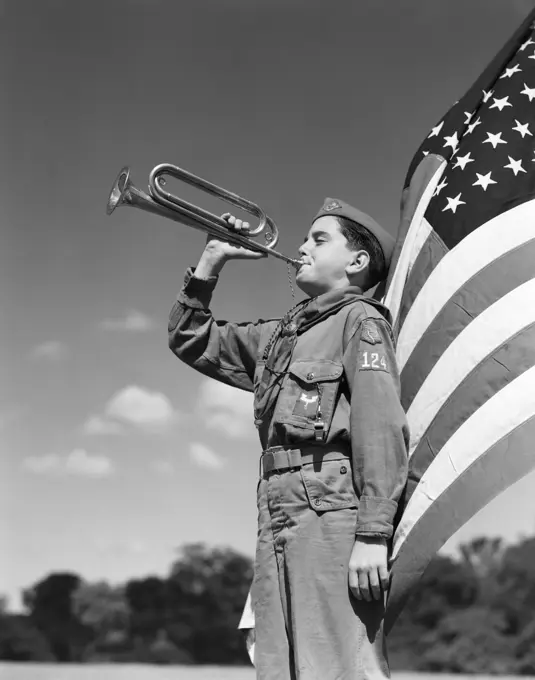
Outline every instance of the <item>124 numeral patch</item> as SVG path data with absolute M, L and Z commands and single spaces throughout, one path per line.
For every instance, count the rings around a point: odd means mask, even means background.
M 359 351 L 358 362 L 359 370 L 379 370 L 389 372 L 388 364 L 384 352 Z

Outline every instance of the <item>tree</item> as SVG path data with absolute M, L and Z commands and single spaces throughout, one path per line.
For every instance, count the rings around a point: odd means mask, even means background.
M 71 573 L 53 573 L 23 593 L 23 601 L 30 613 L 29 617 L 34 626 L 44 635 L 56 659 L 61 662 L 79 661 L 83 654 L 84 647 L 92 637 L 91 630 L 79 621 L 73 611 L 72 596 L 80 584 L 81 580 L 79 576 Z
M 27 616 L 4 613 L 0 614 L 0 660 L 22 662 L 22 661 L 45 662 L 56 661 L 45 636 L 35 628 Z
M 130 580 L 127 584 L 125 590 L 125 597 L 130 613 L 130 631 L 133 638 L 139 637 L 146 642 L 152 642 L 156 637 L 159 630 L 166 626 L 168 608 L 167 595 L 167 585 L 165 580 L 157 577 L 148 577 L 143 579 Z
M 472 607 L 447 614 L 434 629 L 425 635 L 423 641 L 425 650 L 418 664 L 418 669 L 437 672 L 480 674 L 514 674 L 515 664 L 511 654 L 511 648 L 514 643 L 507 635 L 507 624 L 504 617 L 497 612 L 491 612 L 485 607 Z
M 200 543 L 186 545 L 181 551 L 179 557 L 172 566 L 168 581 L 176 606 L 172 614 L 173 625 L 167 629 L 172 640 L 178 628 L 182 635 L 187 627 L 189 634 L 186 649 L 197 662 L 218 664 L 235 663 L 247 663 L 247 655 L 242 636 L 237 627 L 252 578 L 252 564 L 250 559 L 229 548 L 209 548 Z
M 125 596 L 124 587 L 113 587 L 103 581 L 93 583 L 81 582 L 73 593 L 72 597 L 73 613 L 82 624 L 93 631 L 93 640 L 84 653 L 84 657 L 93 660 L 97 658 L 107 658 L 116 651 L 124 649 L 129 636 L 130 610 Z

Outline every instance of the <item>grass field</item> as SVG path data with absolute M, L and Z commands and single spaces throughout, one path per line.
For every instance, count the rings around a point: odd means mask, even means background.
M 7 680 L 256 680 L 253 667 L 233 668 L 212 666 L 204 667 L 182 667 L 178 666 L 166 667 L 134 665 L 125 664 L 117 665 L 89 665 L 21 664 L 8 664 L 0 663 L 0 680 Z M 392 680 L 473 680 L 477 676 L 419 674 L 413 673 L 395 673 Z M 504 680 L 504 677 L 491 676 L 493 680 Z M 491 680 L 483 676 L 478 676 L 478 680 Z M 527 680 L 525 675 L 521 680 Z

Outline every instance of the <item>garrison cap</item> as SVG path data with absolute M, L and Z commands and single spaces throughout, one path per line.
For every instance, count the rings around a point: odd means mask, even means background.
M 368 215 L 354 207 L 338 199 L 326 198 L 322 207 L 313 219 L 313 222 L 321 217 L 331 215 L 347 218 L 370 231 L 377 239 L 382 249 L 384 255 L 387 268 L 390 264 L 395 244 L 395 239 L 374 220 Z

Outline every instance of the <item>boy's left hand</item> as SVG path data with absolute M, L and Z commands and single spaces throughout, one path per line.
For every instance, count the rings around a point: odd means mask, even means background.
M 378 537 L 357 536 L 349 562 L 349 586 L 353 594 L 357 599 L 371 601 L 371 599 L 381 600 L 389 585 L 388 560 L 388 549 L 386 539 Z

